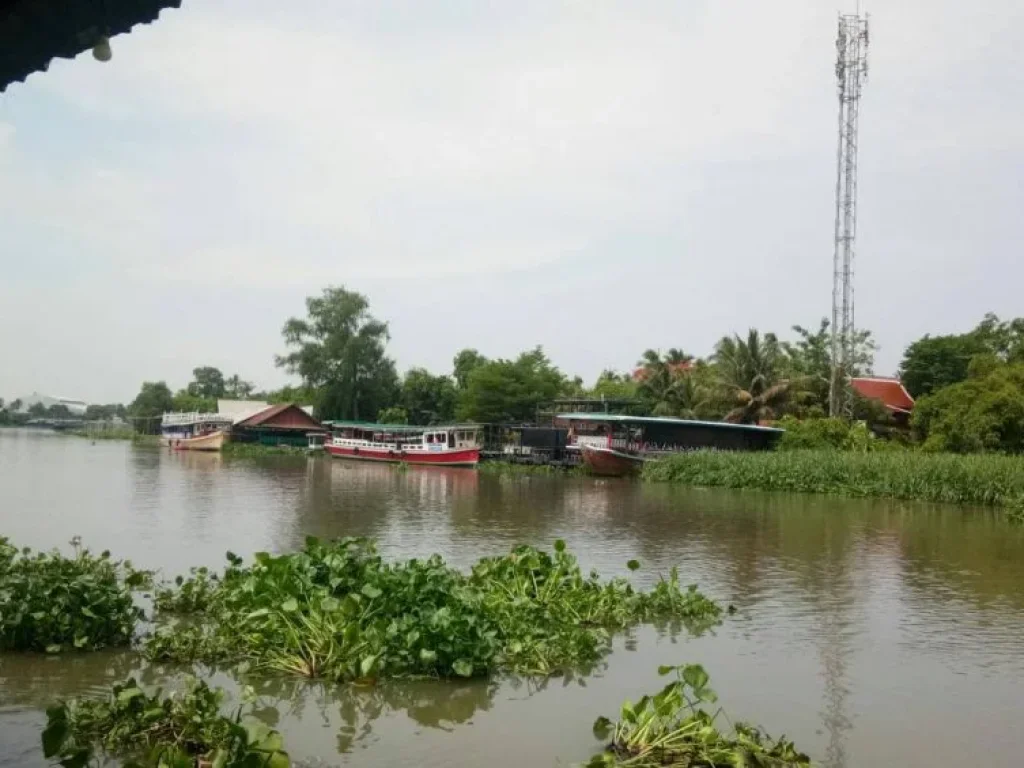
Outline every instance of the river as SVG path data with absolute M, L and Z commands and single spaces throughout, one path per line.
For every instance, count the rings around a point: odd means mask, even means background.
M 521 542 L 544 545 L 563 537 L 585 568 L 596 567 L 603 576 L 627 575 L 626 560 L 637 557 L 643 568 L 632 578 L 643 585 L 673 566 L 710 596 L 738 610 L 713 632 L 699 638 L 646 626 L 616 640 L 614 652 L 596 670 L 544 682 L 506 678 L 488 682 L 389 684 L 368 690 L 276 679 L 260 686 L 259 715 L 281 730 L 292 757 L 333 766 L 556 766 L 583 761 L 600 748 L 590 731 L 597 715 L 615 716 L 621 701 L 659 688 L 657 665 L 701 662 L 731 717 L 763 724 L 774 736 L 784 732 L 823 766 L 1018 766 L 1024 744 L 1024 527 L 1010 525 L 989 511 L 906 503 L 686 489 L 637 482 L 544 476 L 500 477 L 468 470 L 395 468 L 315 458 L 234 459 L 18 430 L 0 430 L 0 532 L 22 546 L 67 549 L 72 536 L 170 577 L 197 565 L 221 566 L 228 548 L 241 555 L 298 548 L 306 535 L 374 537 L 386 557 L 403 558 L 439 553 L 458 567 Z M 112 682 L 133 674 L 152 686 L 180 678 L 180 670 L 150 667 L 129 652 L 53 656 L 0 655 L 0 765 L 41 766 L 42 709 L 56 697 L 104 692 Z M 219 673 L 212 679 L 233 689 L 233 682 Z

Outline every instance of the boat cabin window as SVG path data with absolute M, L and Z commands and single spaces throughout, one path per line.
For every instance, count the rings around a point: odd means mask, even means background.
M 433 443 L 434 441 L 434 436 L 431 432 L 426 435 L 426 442 L 429 443 Z

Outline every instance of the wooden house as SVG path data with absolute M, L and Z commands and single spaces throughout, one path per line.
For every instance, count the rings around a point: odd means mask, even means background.
M 234 424 L 231 431 L 232 442 L 255 443 L 266 445 L 290 445 L 304 447 L 308 444 L 307 436 L 311 433 L 326 433 L 325 427 L 304 409 L 293 403 L 283 403 L 268 407 Z

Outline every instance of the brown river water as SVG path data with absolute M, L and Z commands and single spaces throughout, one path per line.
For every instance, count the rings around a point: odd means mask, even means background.
M 374 537 L 386 557 L 403 558 L 439 553 L 459 567 L 522 542 L 545 546 L 563 537 L 585 568 L 596 567 L 603 576 L 625 575 L 630 557 L 643 562 L 633 581 L 644 584 L 676 564 L 685 580 L 738 611 L 712 633 L 695 639 L 667 628 L 643 627 L 616 639 L 614 652 L 594 670 L 545 681 L 506 678 L 472 683 L 396 683 L 365 689 L 275 679 L 259 685 L 259 715 L 282 731 L 292 757 L 326 766 L 564 766 L 585 760 L 601 747 L 590 732 L 595 717 L 615 714 L 621 701 L 660 688 L 657 665 L 702 662 L 731 717 L 763 724 L 774 736 L 784 732 L 823 766 L 1021 766 L 1024 760 L 1024 531 L 983 510 L 893 502 L 685 489 L 637 482 L 543 476 L 499 477 L 469 470 L 396 469 L 320 458 L 231 459 L 26 431 L 0 430 L 0 532 L 21 546 L 67 548 L 71 536 L 172 577 L 194 565 L 222 566 L 226 549 L 240 554 L 297 549 L 306 535 Z M 39 738 L 45 704 L 60 696 L 100 693 L 130 674 L 153 686 L 179 681 L 181 670 L 148 666 L 129 652 L 105 652 L 54 657 L 0 654 L 0 766 L 42 766 Z M 235 691 L 236 682 L 218 672 L 211 679 Z

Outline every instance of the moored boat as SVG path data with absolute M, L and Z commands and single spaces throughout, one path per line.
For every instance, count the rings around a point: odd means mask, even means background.
M 332 457 L 356 460 L 438 466 L 471 467 L 479 464 L 480 450 L 476 427 L 471 425 L 433 426 L 394 425 L 338 421 L 326 423 L 333 433 L 323 446 Z
M 557 415 L 555 425 L 568 427 L 567 450 L 578 450 L 582 460 L 594 474 L 610 476 L 635 474 L 647 460 L 681 452 L 704 449 L 737 451 L 770 450 L 785 430 L 772 427 L 658 417 L 640 417 L 621 414 L 570 413 Z
M 229 418 L 214 413 L 164 413 L 161 423 L 161 442 L 175 450 L 220 451 L 229 438 L 229 431 L 233 421 Z

